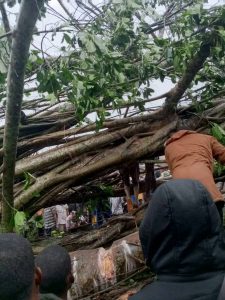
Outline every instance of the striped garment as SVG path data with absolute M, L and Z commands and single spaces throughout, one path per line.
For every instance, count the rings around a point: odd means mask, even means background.
M 55 207 L 53 206 L 54 207 L 49 207 L 44 209 L 44 213 L 43 215 L 44 221 L 44 225 L 45 229 L 48 229 L 56 227 L 55 212 Z

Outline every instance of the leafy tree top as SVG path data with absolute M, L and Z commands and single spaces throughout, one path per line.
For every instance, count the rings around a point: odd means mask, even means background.
M 204 44 L 210 44 L 210 54 L 203 67 L 189 87 L 185 98 L 197 103 L 201 101 L 200 109 L 207 107 L 213 97 L 223 94 L 224 90 L 224 76 L 225 14 L 225 6 L 206 8 L 203 1 L 182 1 L 112 0 L 103 5 L 94 5 L 90 0 L 86 6 L 78 1 L 79 14 L 75 11 L 68 11 L 73 8 L 71 1 L 60 1 L 64 10 L 64 20 L 54 26 L 53 30 L 47 30 L 39 33 L 43 43 L 37 48 L 31 47 L 30 58 L 27 68 L 26 82 L 33 87 L 24 90 L 28 92 L 38 91 L 41 96 L 49 100 L 56 99 L 60 102 L 68 101 L 73 104 L 77 118 L 82 121 L 89 112 L 97 111 L 98 119 L 99 126 L 108 114 L 107 108 L 118 109 L 125 106 L 134 106 L 138 113 L 148 108 L 147 102 L 151 100 L 151 96 L 154 91 L 152 87 L 152 81 L 169 79 L 174 84 L 182 77 L 190 61 Z M 58 35 L 62 38 L 58 57 L 54 57 L 44 50 L 44 45 L 50 37 L 53 41 Z M 0 88 L 3 100 L 5 95 L 6 75 L 3 70 L 0 74 Z M 41 13 L 44 19 L 52 10 L 51 1 L 46 1 L 45 9 Z M 2 61 L 6 62 L 4 46 L 0 50 Z M 8 1 L 9 6 L 15 5 L 16 1 Z M 6 43 L 4 37 L 0 41 Z M 35 44 L 36 32 L 33 39 Z

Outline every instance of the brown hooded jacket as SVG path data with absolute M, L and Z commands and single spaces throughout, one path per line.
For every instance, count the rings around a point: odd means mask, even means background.
M 224 200 L 222 195 L 217 188 L 213 178 L 213 160 L 214 158 L 223 164 L 225 164 L 225 147 L 218 142 L 214 137 L 208 135 L 196 133 L 195 131 L 181 130 L 173 134 L 171 138 L 166 141 L 165 146 L 165 156 L 170 170 L 174 179 L 194 179 L 198 180 L 207 188 L 215 202 L 218 201 Z

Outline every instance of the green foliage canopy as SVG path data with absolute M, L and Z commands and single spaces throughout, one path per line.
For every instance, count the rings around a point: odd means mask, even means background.
M 212 44 L 210 56 L 188 90 L 188 99 L 196 103 L 205 103 L 200 109 L 205 108 L 213 97 L 223 94 L 225 79 L 224 71 L 225 25 L 225 6 L 206 8 L 204 2 L 200 0 L 190 1 L 113 0 L 101 6 L 99 14 L 92 16 L 85 26 L 80 26 L 80 30 L 74 27 L 75 18 L 66 24 L 65 30 L 63 31 L 59 57 L 46 57 L 42 50 L 32 49 L 30 53 L 30 58 L 27 68 L 27 79 L 35 75 L 38 92 L 48 98 L 65 99 L 74 104 L 77 118 L 82 121 L 89 112 L 97 111 L 99 126 L 109 113 L 105 110 L 110 107 L 116 109 L 132 104 L 141 111 L 145 110 L 145 104 L 154 92 L 152 85 L 152 81 L 168 79 L 175 84 L 183 73 L 191 59 L 204 43 Z M 0 72 L 0 90 L 4 96 L 6 84 L 5 72 Z M 200 92 L 194 92 L 196 85 L 201 86 Z M 57 36 L 57 30 L 52 33 L 52 40 Z M 47 13 L 48 1 L 46 1 L 45 16 Z M 12 6 L 17 1 L 9 1 Z M 4 51 L 0 49 L 0 56 Z

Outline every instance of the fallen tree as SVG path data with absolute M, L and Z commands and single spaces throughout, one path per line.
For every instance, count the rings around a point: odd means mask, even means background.
M 193 129 L 205 130 L 211 120 L 217 121 L 223 128 L 224 124 L 224 120 L 220 117 L 223 106 L 223 101 L 214 101 L 214 106 L 198 116 L 193 112 L 193 107 L 185 108 L 185 111 L 180 110 L 177 115 L 167 119 L 163 118 L 160 122 L 160 113 L 163 117 L 162 111 L 156 113 L 158 118 L 149 116 L 149 120 L 140 122 L 141 117 L 131 118 L 122 119 L 127 122 L 126 128 L 118 129 L 119 122 L 115 121 L 115 130 L 111 127 L 107 129 L 107 121 L 104 130 L 98 133 L 87 133 L 81 137 L 75 137 L 73 141 L 65 143 L 61 146 L 37 155 L 33 158 L 20 159 L 16 167 L 17 184 L 15 186 L 15 207 L 18 209 L 26 208 L 29 212 L 29 206 L 32 207 L 31 211 L 34 212 L 36 202 L 36 209 L 48 206 L 56 196 L 64 191 L 66 192 L 69 188 L 78 186 L 87 183 L 101 177 L 103 182 L 107 182 L 107 176 L 101 175 L 105 172 L 112 173 L 126 162 L 136 160 L 140 160 L 146 157 L 153 158 L 163 153 L 163 145 L 172 129 L 173 130 L 182 126 L 182 118 L 185 113 L 185 122 L 189 122 L 190 127 Z M 26 171 L 29 175 L 29 183 L 24 190 L 25 183 L 23 175 Z M 145 114 L 142 119 L 147 119 Z M 40 195 L 38 200 L 36 194 Z
M 99 297 L 97 296 L 108 294 L 111 288 L 120 285 L 124 280 L 146 268 L 144 261 L 137 228 L 143 218 L 146 205 L 144 205 L 130 215 L 123 215 L 112 218 L 106 225 L 99 229 L 89 231 L 80 231 L 75 234 L 71 234 L 59 240 L 53 241 L 44 241 L 33 245 L 34 254 L 37 254 L 51 242 L 58 243 L 67 249 L 70 253 L 72 264 L 72 271 L 75 279 L 70 292 L 73 299 L 80 299 L 86 296 Z M 116 298 L 120 293 L 125 292 L 128 288 L 119 290 L 112 299 Z
M 91 136 L 87 135 L 87 141 L 84 135 L 81 142 L 75 140 L 70 146 L 65 145 L 36 156 L 34 159 L 22 159 L 16 168 L 16 174 L 19 178 L 25 171 L 31 174 L 28 188 L 24 190 L 24 183 L 21 184 L 16 187 L 15 207 L 18 209 L 25 208 L 29 210 L 29 205 L 36 203 L 38 209 L 38 202 L 41 202 L 42 207 L 46 207 L 56 195 L 65 190 L 93 180 L 98 177 L 102 177 L 102 182 L 105 178 L 101 176 L 102 172 L 110 171 L 112 172 L 120 167 L 126 162 L 143 159 L 145 157 L 149 157 L 153 158 L 163 153 L 163 144 L 168 137 L 170 132 L 182 125 L 182 119 L 179 120 L 179 112 L 177 117 L 172 116 L 173 121 L 170 119 L 160 121 L 158 115 L 158 119 L 149 121 L 137 122 L 137 125 L 133 122 L 123 129 L 113 131 L 108 129 Z M 200 116 L 190 113 L 186 120 L 192 129 L 197 129 L 201 127 L 204 131 L 209 120 L 218 118 L 218 109 L 221 114 L 221 104 L 218 100 L 215 104 L 214 109 L 210 109 Z M 40 198 L 36 200 L 35 193 L 39 194 Z M 219 119 L 221 125 L 223 128 L 223 119 Z M 184 114 L 188 113 L 187 107 Z M 183 113 L 181 110 L 181 117 Z
M 136 0 L 120 3 L 120 7 L 113 1 L 101 6 L 95 14 L 90 3 L 85 8 L 81 5 L 82 9 L 89 11 L 89 15 L 85 15 L 85 26 L 81 21 L 73 20 L 63 38 L 69 49 L 67 53 L 56 58 L 46 55 L 45 51 L 31 50 L 32 61 L 28 60 L 25 82 L 32 82 L 32 86 L 25 89 L 24 93 L 39 93 L 38 99 L 24 99 L 20 120 L 13 197 L 15 210 L 25 210 L 31 214 L 40 208 L 58 203 L 73 202 L 77 191 L 85 194 L 85 201 L 96 192 L 96 185 L 112 186 L 114 193 L 122 188 L 122 183 L 117 171 L 131 161 L 153 160 L 163 153 L 163 144 L 171 132 L 182 128 L 184 122 L 192 129 L 202 132 L 209 132 L 213 121 L 225 128 L 225 107 L 223 99 L 225 82 L 223 74 L 224 58 L 222 54 L 224 46 L 224 5 L 209 10 L 200 5 L 201 11 L 197 14 L 201 21 L 201 31 L 195 16 L 199 3 L 193 1 L 189 3 L 177 1 L 173 1 L 173 5 L 164 4 L 167 11 L 157 18 L 148 15 L 155 4 Z M 160 95 L 152 97 L 152 81 L 160 78 L 163 83 L 165 78 L 170 78 L 171 87 Z M 3 160 L 5 154 L 3 142 L 4 124 L 0 129 L 0 159 Z M 165 29 L 172 34 L 170 39 L 164 38 L 162 33 Z M 3 173 L 6 169 L 1 166 L 0 170 L 2 174 L 0 188 L 6 177 Z M 90 113 L 96 113 L 96 122 L 90 121 Z M 64 14 L 68 11 L 67 4 L 62 2 Z M 5 118 L 3 102 L 1 116 Z M 54 34 L 65 27 L 64 23 Z M 47 99 L 46 94 L 51 98 L 52 102 Z M 146 13 L 150 19 L 146 22 Z M 133 24 L 137 21 L 137 29 Z
M 144 170 L 141 175 L 155 185 L 153 164 L 164 151 L 164 143 L 172 132 L 187 126 L 191 129 L 210 134 L 215 122 L 219 125 L 217 138 L 224 137 L 225 121 L 224 85 L 225 81 L 224 71 L 225 27 L 224 15 L 225 7 L 219 6 L 208 9 L 199 1 L 121 1 L 115 0 L 95 7 L 91 1 L 84 5 L 81 1 L 75 1 L 82 13 L 79 19 L 69 1 L 58 1 L 63 9 L 64 23 L 40 32 L 37 28 L 33 32 L 33 44 L 25 71 L 25 85 L 21 114 L 11 128 L 17 128 L 20 119 L 17 147 L 14 184 L 12 193 L 12 184 L 7 190 L 13 197 L 12 214 L 14 210 L 24 210 L 31 215 L 41 208 L 64 203 L 85 202 L 98 195 L 104 199 L 103 187 L 111 187 L 113 195 L 122 191 L 123 185 L 118 170 L 132 162 L 148 162 L 149 177 Z M 75 282 L 72 289 L 73 298 L 92 295 L 94 299 L 118 299 L 118 293 L 109 289 L 143 266 L 143 260 L 136 232 L 144 213 L 143 207 L 135 213 L 115 218 L 97 231 L 87 227 L 88 232 L 77 232 L 57 241 L 71 252 Z M 56 34 L 61 34 L 62 48 L 57 47 L 59 57 L 53 57 L 44 44 L 49 38 L 52 33 L 52 43 Z M 0 96 L 2 100 L 0 115 L 3 123 L 5 119 L 6 75 L 0 74 Z M 3 136 L 7 126 L 3 124 L 0 128 L 0 159 L 2 163 L 6 154 Z M 2 166 L 0 185 L 1 191 L 6 178 L 5 173 L 8 165 Z M 14 37 L 7 31 L 0 39 L 10 44 Z M 35 35 L 39 32 L 42 38 L 41 49 L 35 43 Z M 45 1 L 46 14 L 54 12 L 49 1 Z M 164 11 L 154 14 L 155 4 L 164 6 Z M 149 189 L 142 178 L 140 190 L 145 192 Z M 13 183 L 14 170 L 11 169 L 10 183 Z M 6 12 L 3 4 L 0 8 L 2 15 Z M 39 246 L 33 248 L 37 253 L 43 248 Z M 4 50 L 0 42 L 0 59 Z M 9 94 L 14 91 L 8 84 Z M 224 181 L 223 172 L 218 180 Z M 121 292 L 128 288 L 119 287 Z M 6 31 L 13 26 L 5 26 Z M 160 89 L 157 85 L 161 81 Z M 156 89 L 153 82 L 157 82 Z

